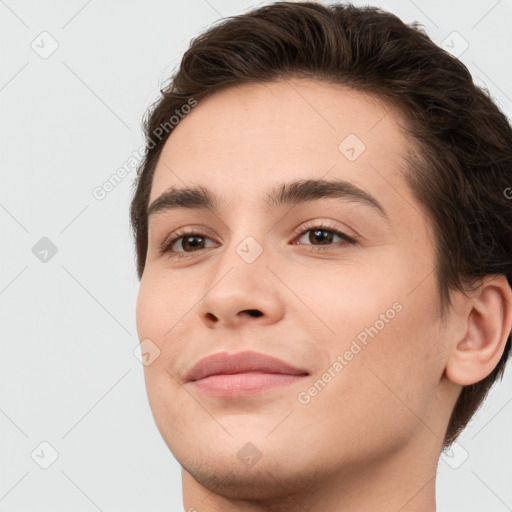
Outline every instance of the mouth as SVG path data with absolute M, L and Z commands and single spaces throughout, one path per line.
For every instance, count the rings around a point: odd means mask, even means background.
M 225 352 L 213 354 L 200 360 L 187 374 L 187 382 L 191 383 L 197 390 L 204 394 L 216 397 L 233 398 L 256 395 L 271 390 L 293 384 L 303 379 L 310 374 L 305 370 L 291 365 L 279 359 L 263 354 L 250 351 L 245 351 L 232 354 Z

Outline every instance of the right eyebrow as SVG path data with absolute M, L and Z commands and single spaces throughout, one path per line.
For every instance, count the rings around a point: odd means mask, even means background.
M 215 197 L 210 190 L 200 186 L 195 187 L 185 187 L 181 188 L 175 187 L 171 187 L 150 204 L 147 211 L 147 215 L 148 219 L 158 213 L 178 208 L 199 209 L 206 209 L 217 210 L 217 202 Z

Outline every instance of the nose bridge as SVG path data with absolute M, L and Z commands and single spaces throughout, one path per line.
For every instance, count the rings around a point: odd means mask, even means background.
M 266 271 L 265 263 L 268 263 L 269 247 L 268 227 L 262 222 L 255 222 L 258 217 L 256 213 L 250 213 L 257 211 L 257 205 L 252 205 L 247 201 L 243 206 L 242 211 L 246 214 L 233 219 L 229 223 L 230 231 L 229 238 L 217 261 L 217 278 L 231 268 L 230 274 L 233 272 L 249 280 L 256 274 L 260 275 Z M 235 207 L 231 210 L 234 212 L 241 210 Z
M 258 318 L 265 317 L 260 321 L 275 321 L 283 315 L 283 309 L 278 288 L 278 282 L 266 266 L 269 262 L 270 250 L 267 243 L 262 238 L 266 235 L 260 231 L 254 235 L 236 235 L 242 231 L 233 228 L 232 237 L 212 265 L 212 272 L 208 281 L 204 297 L 199 306 L 199 312 L 205 322 L 224 323 L 228 324 L 240 322 L 244 312 Z
M 233 238 L 218 257 L 215 263 L 210 282 L 210 286 L 218 290 L 223 289 L 223 293 L 235 295 L 248 293 L 251 289 L 253 293 L 260 289 L 268 288 L 272 286 L 268 279 L 269 273 L 267 267 L 269 249 L 260 234 L 258 238 L 261 242 L 257 240 L 255 236 L 249 235 L 241 237 L 233 234 Z

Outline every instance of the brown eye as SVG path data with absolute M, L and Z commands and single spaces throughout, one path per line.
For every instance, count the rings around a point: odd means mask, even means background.
M 164 242 L 161 247 L 160 252 L 162 254 L 167 253 L 172 256 L 176 255 L 181 256 L 210 247 L 215 247 L 215 244 L 207 246 L 207 241 L 211 240 L 210 238 L 200 233 L 188 232 L 177 232 L 171 239 Z
M 186 252 L 193 251 L 198 248 L 201 249 L 204 244 L 205 237 L 198 235 L 186 235 L 188 236 L 183 236 L 177 239 L 177 241 L 171 246 L 171 250 L 174 245 L 181 243 L 181 248 Z
M 335 244 L 335 243 L 344 242 L 355 244 L 356 240 L 340 231 L 324 226 L 315 226 L 311 228 L 303 230 L 297 244 L 303 245 L 322 246 L 327 246 Z
M 332 243 L 334 237 L 339 235 L 334 234 L 334 232 L 329 230 L 321 229 L 315 229 L 313 230 L 308 230 L 309 234 L 308 241 L 312 242 L 319 241 L 322 245 Z

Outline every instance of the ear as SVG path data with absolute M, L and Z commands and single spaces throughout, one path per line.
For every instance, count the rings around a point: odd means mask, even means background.
M 478 289 L 470 294 L 469 306 L 463 318 L 466 331 L 462 338 L 454 340 L 454 345 L 451 349 L 446 368 L 446 376 L 453 382 L 464 386 L 474 384 L 482 380 L 490 374 L 497 365 L 504 351 L 507 341 L 512 329 L 512 291 L 504 275 L 497 276 L 487 276 L 483 279 Z

